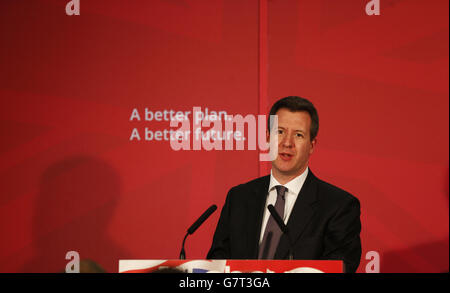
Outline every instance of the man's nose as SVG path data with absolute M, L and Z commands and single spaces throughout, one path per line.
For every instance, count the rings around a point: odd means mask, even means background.
M 292 147 L 293 145 L 293 139 L 291 135 L 287 134 L 288 135 L 284 135 L 282 141 L 282 146 L 288 148 Z

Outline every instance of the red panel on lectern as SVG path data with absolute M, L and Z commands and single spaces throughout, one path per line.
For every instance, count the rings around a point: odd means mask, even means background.
M 221 273 L 312 273 L 343 273 L 343 262 L 334 260 L 119 260 L 119 273 L 152 273 L 169 268 L 179 272 L 194 273 L 208 273 L 212 272 Z

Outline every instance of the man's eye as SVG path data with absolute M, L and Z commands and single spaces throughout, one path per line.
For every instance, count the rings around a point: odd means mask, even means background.
M 302 134 L 298 133 L 297 132 L 296 137 L 302 138 L 304 136 Z
M 283 133 L 283 130 L 277 130 L 279 131 L 276 133 L 281 134 Z

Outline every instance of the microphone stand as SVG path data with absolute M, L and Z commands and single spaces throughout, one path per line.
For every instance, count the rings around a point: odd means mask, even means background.
M 182 245 L 182 250 L 181 248 L 179 259 L 181 260 L 185 260 L 186 258 L 186 256 L 184 246 L 185 246 L 185 242 L 189 234 L 190 233 L 186 233 L 186 234 L 183 240 Z
M 193 234 L 213 212 L 217 209 L 217 205 L 212 205 L 200 216 L 194 224 L 193 223 L 189 229 L 188 229 L 186 234 L 183 240 L 179 258 L 182 260 L 186 259 L 185 248 L 184 249 L 186 238 L 187 240 L 188 235 Z
M 289 260 L 293 260 L 294 259 L 293 254 L 294 250 L 293 249 L 293 242 L 287 226 L 286 226 L 281 218 L 275 209 L 273 205 L 269 205 L 267 208 L 282 232 L 283 232 L 283 234 L 287 235 L 288 240 L 289 244 L 289 257 L 288 255 Z

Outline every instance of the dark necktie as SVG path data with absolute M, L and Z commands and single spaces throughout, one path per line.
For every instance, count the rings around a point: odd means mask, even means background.
M 281 236 L 282 232 L 275 221 L 272 216 L 270 216 L 264 233 L 263 239 L 259 247 L 258 259 L 273 259 Z M 275 209 L 283 220 L 284 215 L 285 199 L 285 193 L 287 190 L 287 188 L 283 186 L 279 185 L 275 187 L 277 191 L 277 197 L 275 205 Z

